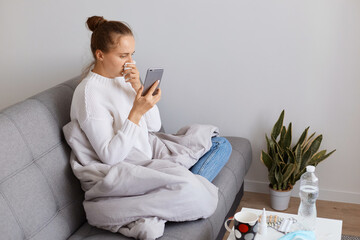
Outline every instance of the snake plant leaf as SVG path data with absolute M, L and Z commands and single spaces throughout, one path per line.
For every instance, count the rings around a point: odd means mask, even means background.
M 289 187 L 288 182 L 289 181 L 284 181 L 282 184 L 281 188 L 282 190 L 287 189 L 288 189 L 288 185 Z
M 284 161 L 282 155 L 283 154 L 276 153 L 274 159 L 275 160 L 274 163 L 278 166 L 280 167 L 283 162 L 284 164 Z
M 294 186 L 297 180 L 296 179 L 296 175 L 299 171 L 299 166 L 301 165 L 295 162 L 294 165 L 294 170 L 291 174 L 288 180 L 289 184 L 292 186 Z
M 284 139 L 286 132 L 286 128 L 284 125 L 281 130 L 280 135 L 279 145 L 283 148 L 283 145 Z
M 267 134 L 265 134 L 265 137 L 267 145 L 267 151 L 269 154 L 271 150 L 269 149 L 271 149 L 269 137 L 268 139 Z
M 288 180 L 292 174 L 295 170 L 295 164 L 289 163 L 291 164 L 286 165 L 286 166 L 283 170 L 283 181 L 288 181 Z M 285 185 L 284 187 L 286 187 Z
M 312 156 L 316 153 L 320 146 L 322 139 L 322 135 L 320 135 L 318 136 L 305 146 L 305 151 L 302 157 L 302 160 L 300 170 L 301 170 L 307 166 L 309 161 L 310 161 Z
M 283 154 L 284 150 L 276 140 L 271 136 L 271 138 L 274 144 L 275 153 Z
M 275 178 L 278 184 L 278 185 L 282 183 L 283 181 L 283 174 L 282 176 L 281 172 L 277 166 L 275 169 Z
M 285 150 L 287 154 L 288 158 L 286 162 L 287 163 L 295 163 L 295 155 L 291 150 L 290 148 L 286 148 L 286 150 Z
M 310 144 L 313 140 L 312 137 L 315 136 L 316 132 L 315 132 L 309 136 L 309 138 L 305 141 L 304 142 L 302 146 L 304 150 L 305 148 L 305 152 L 307 150 L 310 145 Z
M 316 137 L 311 143 L 308 149 L 307 150 L 304 154 L 305 155 L 308 153 L 306 152 L 310 152 L 310 153 L 309 157 L 311 158 L 318 150 L 322 141 L 322 135 L 320 135 Z
M 281 154 L 277 154 L 274 156 L 276 156 L 275 160 L 276 158 L 276 162 L 278 165 L 279 166 L 283 163 L 285 163 L 283 156 Z
M 291 144 L 292 134 L 292 123 L 290 122 L 287 130 L 285 134 L 284 139 L 282 143 L 283 148 L 289 148 Z
M 312 158 L 308 160 L 307 165 L 315 165 L 319 160 L 323 158 L 323 157 L 326 153 L 326 150 L 323 150 L 319 152 L 312 156 Z
M 286 112 L 283 110 L 280 115 L 272 130 L 271 137 L 275 139 L 279 136 L 281 129 L 283 125 L 284 113 Z
M 334 150 L 327 154 L 323 156 L 323 158 L 318 161 L 315 165 L 316 166 L 321 162 L 327 158 L 331 155 L 337 150 L 335 148 Z
M 275 154 L 274 146 L 274 142 L 271 138 L 270 140 L 266 134 L 265 136 L 267 144 L 268 153 L 271 155 Z
M 323 150 L 315 154 L 308 163 L 307 165 L 312 165 L 317 166 L 317 165 L 328 157 L 336 151 L 336 149 L 330 152 L 331 153 L 326 154 L 326 150 Z
M 302 164 L 302 152 L 301 145 L 298 145 L 295 151 L 295 163 L 296 167 L 295 172 L 299 172 Z M 294 177 L 292 180 L 292 184 L 295 179 Z
M 300 178 L 302 174 L 306 172 L 306 168 L 303 168 L 302 170 L 295 175 L 295 180 L 293 185 L 295 185 L 295 184 Z
M 323 137 L 321 134 L 317 137 L 316 137 L 310 147 L 312 154 L 312 155 L 316 153 L 320 147 Z
M 273 160 L 270 155 L 263 151 L 261 153 L 261 160 L 268 169 L 270 171 L 274 161 Z
M 273 164 L 268 174 L 268 178 L 272 187 L 272 188 L 276 189 L 277 185 L 277 180 L 276 182 L 275 174 L 276 164 Z
M 304 131 L 300 137 L 298 141 L 295 145 L 292 150 L 295 151 L 296 151 L 296 149 L 298 145 L 302 145 L 305 140 L 307 136 L 308 131 L 310 127 L 307 127 Z

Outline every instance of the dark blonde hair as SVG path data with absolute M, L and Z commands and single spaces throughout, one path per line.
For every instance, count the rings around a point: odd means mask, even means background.
M 120 37 L 125 36 L 133 36 L 133 33 L 130 27 L 126 23 L 119 21 L 108 21 L 101 16 L 92 16 L 87 19 L 86 23 L 89 29 L 93 32 L 91 36 L 91 43 L 90 45 L 94 60 L 85 70 L 82 75 L 88 74 L 87 73 L 95 62 L 96 58 L 95 54 L 96 50 L 100 50 L 106 54 L 109 50 L 117 45 Z

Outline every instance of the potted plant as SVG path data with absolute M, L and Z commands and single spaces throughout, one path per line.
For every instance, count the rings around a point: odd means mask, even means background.
M 325 149 L 318 152 L 323 137 L 321 135 L 315 136 L 315 132 L 308 137 L 308 133 L 309 127 L 306 128 L 295 145 L 292 145 L 292 123 L 290 122 L 287 129 L 283 124 L 285 111 L 283 110 L 273 128 L 271 133 L 270 138 L 265 134 L 267 145 L 267 152 L 263 151 L 261 153 L 261 160 L 268 169 L 268 178 L 270 182 L 269 187 L 270 187 L 271 205 L 273 209 L 282 211 L 288 208 L 292 188 L 306 170 L 306 166 L 311 165 L 317 166 L 321 162 L 330 156 L 336 150 L 334 150 L 327 154 Z

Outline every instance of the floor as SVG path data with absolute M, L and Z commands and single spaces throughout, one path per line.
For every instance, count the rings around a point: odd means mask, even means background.
M 342 230 L 342 234 L 356 236 L 360 236 L 360 204 L 354 204 L 338 202 L 334 202 L 321 200 L 317 200 L 317 213 L 318 217 L 338 219 L 343 221 Z M 259 209 L 265 208 L 273 211 L 270 206 L 270 199 L 269 194 L 258 193 L 248 192 L 244 192 L 244 195 L 238 207 L 237 212 L 241 210 L 242 207 L 254 208 Z M 300 200 L 299 198 L 291 197 L 288 209 L 283 212 L 288 213 L 296 214 L 299 206 Z M 227 240 L 229 233 L 225 233 L 223 240 Z

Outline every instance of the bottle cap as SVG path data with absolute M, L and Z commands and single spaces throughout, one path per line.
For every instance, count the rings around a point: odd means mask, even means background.
M 315 166 L 312 166 L 310 165 L 306 167 L 306 171 L 311 173 L 315 172 Z

